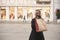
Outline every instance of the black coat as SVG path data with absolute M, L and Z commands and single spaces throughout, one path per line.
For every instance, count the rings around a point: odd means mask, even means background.
M 44 32 L 36 32 L 35 23 L 35 19 L 32 19 L 31 24 L 32 30 L 30 35 L 29 40 L 45 40 L 43 33 Z

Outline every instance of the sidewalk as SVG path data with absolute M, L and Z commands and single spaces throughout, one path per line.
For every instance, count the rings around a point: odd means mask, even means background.
M 16 23 L 0 23 L 0 40 L 28 40 L 29 38 L 29 36 L 31 32 L 31 24 L 27 24 L 23 23 L 25 24 L 20 23 L 22 24 Z M 47 24 L 48 28 L 48 31 L 44 32 L 45 39 L 48 40 L 60 40 L 60 24 Z

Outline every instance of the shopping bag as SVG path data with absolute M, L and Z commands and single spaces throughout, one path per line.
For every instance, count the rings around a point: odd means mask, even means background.
M 35 19 L 35 20 L 36 32 L 47 31 L 47 27 L 46 22 L 42 19 L 38 19 L 40 20 Z

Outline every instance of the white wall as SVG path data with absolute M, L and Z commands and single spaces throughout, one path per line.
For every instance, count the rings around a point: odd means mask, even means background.
M 2 6 L 35 6 L 36 3 L 35 0 L 2 0 L 0 1 L 1 5 Z
M 53 8 L 54 18 L 53 16 L 55 22 L 57 20 L 56 17 L 57 19 L 56 14 L 56 10 L 59 9 L 60 9 L 60 0 L 54 0 Z
M 36 0 L 0 0 L 0 6 L 36 6 Z M 56 21 L 56 14 L 55 13 L 56 9 L 58 9 L 59 8 L 60 10 L 60 6 L 59 3 L 60 5 L 60 0 L 51 0 L 51 12 L 50 17 L 50 21 Z

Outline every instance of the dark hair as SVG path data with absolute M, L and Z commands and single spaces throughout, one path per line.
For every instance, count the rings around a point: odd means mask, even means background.
M 42 12 L 38 9 L 35 11 L 39 11 L 40 14 Z

